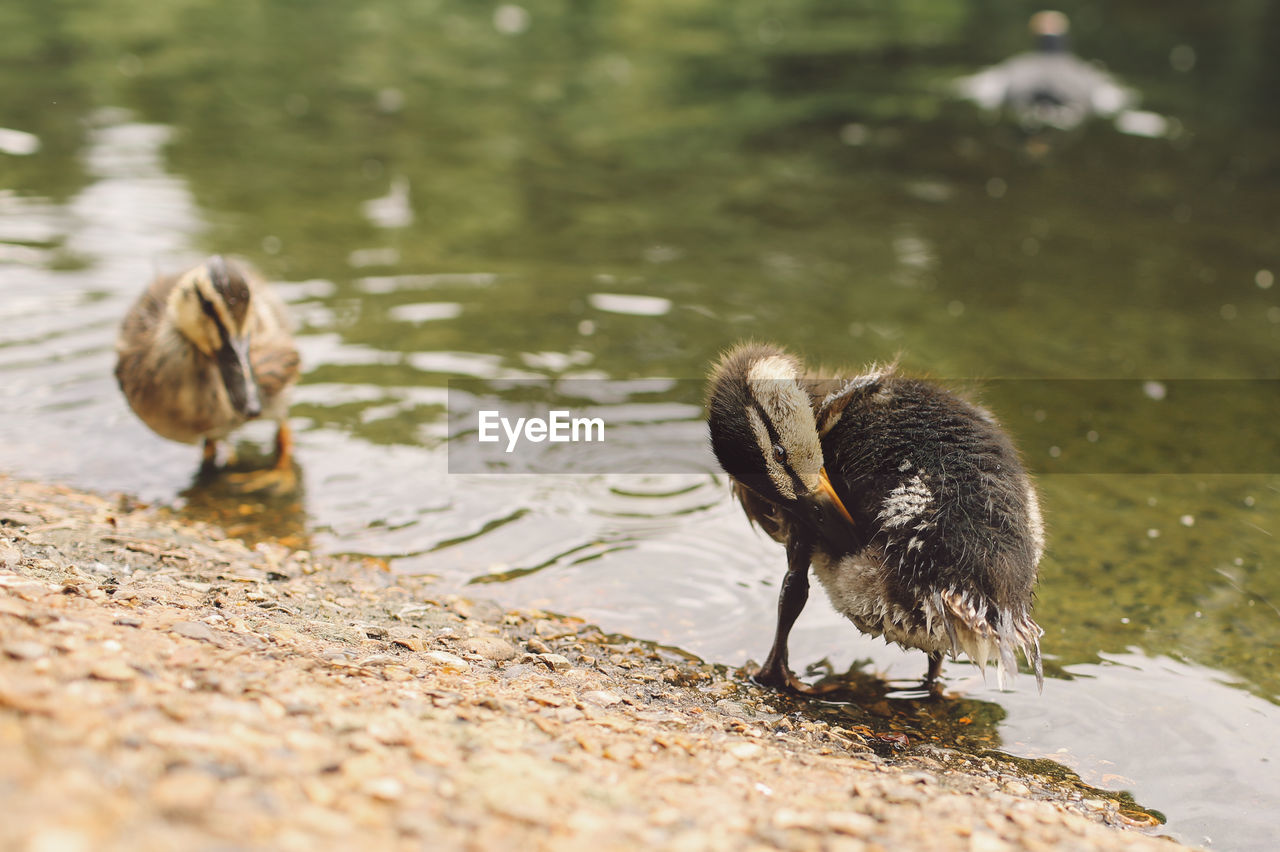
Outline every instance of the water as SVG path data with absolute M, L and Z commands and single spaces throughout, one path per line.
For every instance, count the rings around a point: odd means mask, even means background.
M 0 12 L 0 126 L 37 135 L 38 152 L 0 154 L 0 470 L 141 495 L 250 536 L 270 535 L 320 550 L 367 553 L 508 605 L 540 605 L 733 665 L 766 653 L 783 553 L 749 528 L 701 445 L 697 383 L 718 350 L 745 336 L 785 342 L 815 362 L 854 364 L 900 356 L 905 369 L 974 383 L 1009 424 L 1039 477 L 1051 537 L 1036 604 L 1049 674 L 1041 696 L 1026 677 L 1002 694 L 965 664 L 947 664 L 947 679 L 987 712 L 993 739 L 1015 756 L 1048 757 L 1168 815 L 1171 835 L 1227 848 L 1269 849 L 1280 792 L 1280 679 L 1270 661 L 1280 640 L 1280 470 L 1274 436 L 1280 339 L 1277 60 L 1265 36 L 1279 26 L 1277 4 L 1144 4 L 1125 11 L 1094 3 L 1071 8 L 1080 52 L 1103 59 L 1169 127 L 1158 139 L 1095 124 L 1040 151 L 946 94 L 946 83 L 1024 47 L 1023 23 L 986 4 L 899 3 L 889 12 L 827 4 L 661 4 L 622 10 L 596 2 L 510 6 L 368 3 L 192 2 L 168 11 L 73 2 Z M 115 325 L 146 280 L 216 250 L 246 255 L 274 280 L 296 315 L 306 371 L 293 408 L 303 489 L 298 499 L 257 503 L 195 478 L 198 450 L 156 439 L 127 410 L 111 378 Z M 529 401 L 529 383 L 591 382 L 593 409 L 620 424 L 649 473 L 617 473 L 611 456 L 546 447 L 537 475 L 450 474 L 450 379 L 515 406 Z M 815 595 L 792 636 L 792 662 L 917 678 L 925 659 L 860 637 Z M 267 451 L 270 428 L 246 429 L 242 451 Z

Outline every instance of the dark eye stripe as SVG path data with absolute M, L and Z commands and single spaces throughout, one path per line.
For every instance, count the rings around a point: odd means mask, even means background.
M 762 407 L 759 402 L 752 401 L 752 406 L 760 419 L 764 426 L 771 445 L 780 443 L 780 436 Z
M 198 289 L 195 291 L 199 301 L 203 312 L 212 319 L 220 334 L 224 339 L 228 337 L 225 327 L 221 318 L 213 304 Z

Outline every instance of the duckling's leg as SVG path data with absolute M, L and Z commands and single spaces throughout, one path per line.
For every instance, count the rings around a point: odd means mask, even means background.
M 219 465 L 218 458 L 219 453 L 218 440 L 210 438 L 206 438 L 203 445 L 201 471 L 203 473 L 210 473 L 218 469 Z M 220 466 L 225 467 L 235 464 L 236 454 L 234 447 L 228 442 L 226 453 Z
M 209 471 L 215 468 L 217 463 L 217 443 L 214 439 L 206 438 L 203 445 L 201 471 Z
M 938 680 L 940 676 L 944 657 L 941 651 L 928 652 L 928 668 L 923 685 L 928 688 L 931 694 L 936 695 L 941 694 L 942 687 Z
M 241 491 L 247 493 L 267 493 L 275 495 L 283 495 L 296 490 L 297 480 L 292 461 L 293 440 L 291 430 L 287 423 L 283 420 L 279 422 L 276 438 L 276 460 L 270 469 L 230 475 L 228 479 Z
M 812 541 L 806 536 L 796 533 L 787 542 L 788 569 L 783 581 L 778 604 L 778 617 L 773 645 L 763 665 L 751 678 L 761 685 L 781 690 L 788 689 L 802 694 L 811 695 L 820 694 L 831 690 L 812 687 L 802 682 L 790 671 L 788 663 L 788 643 L 789 633 L 807 601 L 809 586 L 808 574 L 813 546 Z
M 274 469 L 292 471 L 292 459 L 293 441 L 291 429 L 286 421 L 281 420 L 278 425 L 276 440 L 276 458 Z

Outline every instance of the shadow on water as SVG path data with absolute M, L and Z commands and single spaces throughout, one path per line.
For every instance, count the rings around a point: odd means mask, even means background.
M 844 673 L 835 673 L 827 660 L 812 664 L 806 674 L 826 673 L 812 685 L 830 690 L 817 700 L 777 694 L 773 703 L 803 718 L 823 721 L 836 730 L 855 734 L 883 757 L 907 754 L 925 756 L 947 764 L 962 763 L 977 774 L 986 774 L 993 767 L 1002 767 L 1027 780 L 1041 778 L 1060 790 L 1069 790 L 1085 797 L 1117 802 L 1122 815 L 1136 825 L 1153 826 L 1167 822 L 1162 812 L 1139 805 L 1130 792 L 1093 787 L 1060 761 L 1046 758 L 1024 758 L 1003 751 L 1000 727 L 1008 714 L 1000 704 L 967 696 L 963 691 L 931 691 L 919 681 L 886 681 L 867 669 L 871 661 L 857 661 Z
M 846 725 L 857 724 L 880 730 L 879 739 L 888 745 L 941 744 L 968 752 L 977 753 L 1001 746 L 998 726 L 1007 715 L 999 704 L 945 692 L 945 687 L 935 694 L 919 681 L 886 681 L 867 669 L 872 665 L 870 660 L 856 661 L 846 672 L 835 674 L 829 661 L 823 660 L 808 667 L 806 674 L 828 671 L 812 685 L 826 691 L 819 699 L 807 702 L 816 718 L 839 719 Z

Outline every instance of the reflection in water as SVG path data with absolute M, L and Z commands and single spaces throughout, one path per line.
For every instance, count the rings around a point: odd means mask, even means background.
M 414 216 L 410 201 L 410 188 L 408 178 L 402 175 L 397 175 L 392 179 L 390 192 L 385 196 L 366 201 L 362 207 L 365 217 L 375 226 L 386 229 L 406 228 L 413 223 Z
M 822 718 L 838 718 L 845 724 L 862 724 L 907 734 L 912 742 L 932 743 L 975 753 L 997 748 L 1002 744 L 998 727 L 1007 715 L 999 704 L 954 694 L 934 695 L 918 681 L 888 681 L 867 668 L 869 661 L 856 661 L 847 672 L 835 674 L 831 662 L 824 660 L 809 667 L 808 674 L 825 673 L 815 684 L 825 689 L 835 688 L 813 704 L 815 714 Z
M 298 466 L 294 465 L 296 488 L 286 493 L 276 494 L 265 492 L 246 493 L 231 477 L 236 473 L 252 473 L 271 463 L 271 458 L 256 458 L 245 447 L 245 453 L 235 465 L 225 469 L 203 470 L 197 474 L 189 486 L 178 493 L 181 517 L 218 526 L 229 538 L 240 538 L 251 545 L 264 541 L 275 541 L 289 548 L 310 550 L 309 520 L 305 508 L 305 492 L 303 478 Z
M 0 153 L 15 156 L 26 156 L 36 153 L 40 146 L 39 136 L 16 129 L 0 127 Z

